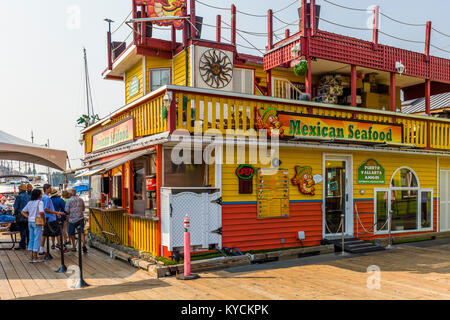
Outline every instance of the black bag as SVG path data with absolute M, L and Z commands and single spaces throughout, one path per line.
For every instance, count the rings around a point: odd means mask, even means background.
M 20 212 L 15 215 L 16 217 L 16 222 L 19 223 L 28 223 L 28 218 L 21 214 L 23 213 Z

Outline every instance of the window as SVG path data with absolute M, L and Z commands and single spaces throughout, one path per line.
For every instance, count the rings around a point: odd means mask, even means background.
M 203 187 L 207 186 L 207 182 L 208 176 L 207 171 L 208 167 L 204 163 L 200 164 L 194 164 L 194 150 L 191 151 L 191 163 L 193 164 L 182 163 L 178 165 L 172 162 L 171 157 L 172 149 L 164 149 L 164 187 Z M 180 154 L 181 158 L 184 155 Z M 179 152 L 182 153 L 184 150 Z
M 254 94 L 254 70 L 250 69 L 238 68 L 234 68 L 233 73 L 233 91 L 235 92 L 249 94 Z
M 375 189 L 375 220 L 377 232 L 387 232 L 389 229 L 389 211 L 391 214 L 391 232 L 420 231 L 432 229 L 433 197 L 433 190 L 420 188 L 419 181 L 415 172 L 408 168 L 402 167 L 395 172 L 392 177 L 389 189 Z
M 151 92 L 165 85 L 169 85 L 170 83 L 170 69 L 168 68 L 166 69 L 156 69 L 150 70 L 150 92 Z

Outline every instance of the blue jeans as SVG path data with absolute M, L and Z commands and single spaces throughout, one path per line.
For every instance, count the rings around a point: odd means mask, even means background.
M 42 226 L 36 226 L 35 222 L 30 222 L 28 223 L 29 233 L 29 239 L 28 250 L 35 252 L 38 252 L 40 247 L 41 238 L 42 230 Z

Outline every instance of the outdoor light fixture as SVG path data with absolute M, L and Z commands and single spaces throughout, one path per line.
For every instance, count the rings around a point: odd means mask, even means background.
M 294 45 L 293 46 L 291 50 L 292 57 L 294 58 L 294 59 L 298 57 L 300 50 L 300 45 L 299 43 Z
M 173 95 L 172 96 L 172 92 L 166 92 L 166 93 L 163 98 L 163 102 L 166 107 L 169 107 L 171 103 Z
M 399 74 L 403 74 L 404 73 L 406 69 L 404 65 L 403 65 L 401 61 L 399 62 L 397 61 L 395 65 L 396 70 Z

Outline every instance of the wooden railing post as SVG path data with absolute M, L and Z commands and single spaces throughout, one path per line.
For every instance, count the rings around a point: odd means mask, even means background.
M 373 29 L 373 45 L 374 49 L 376 47 L 378 43 L 379 31 L 379 6 L 375 6 L 374 8 L 374 12 Z
M 171 36 L 172 46 L 172 50 L 176 49 L 176 30 L 174 25 L 171 25 Z
M 138 38 L 137 27 L 137 23 L 133 23 L 133 44 L 136 45 L 137 45 Z M 137 18 L 137 6 L 135 0 L 132 0 L 132 18 L 135 19 Z
M 141 29 L 140 34 L 141 32 L 140 38 L 140 42 L 141 44 L 145 44 L 146 35 L 146 31 L 147 23 L 145 22 L 141 22 L 140 25 Z M 141 7 L 141 18 L 146 18 L 146 7 L 147 6 L 143 5 Z
M 273 12 L 270 8 L 268 11 L 268 50 L 271 50 L 273 47 Z
M 311 36 L 313 36 L 315 35 L 316 27 L 316 7 L 315 0 L 310 0 L 310 22 Z
M 190 28 L 191 39 L 195 39 L 197 34 L 196 29 L 196 13 L 195 0 L 190 0 L 190 19 L 191 23 Z
M 356 107 L 357 105 L 357 72 L 356 65 L 351 65 L 351 105 L 352 107 Z
M 390 74 L 390 110 L 394 112 L 396 111 L 396 73 L 392 72 Z
M 217 42 L 221 42 L 221 15 L 217 15 L 216 20 L 216 40 Z
M 183 23 L 183 31 L 182 29 L 183 35 L 183 47 L 185 48 L 187 47 L 188 39 L 188 31 L 189 23 L 184 18 Z M 182 16 L 185 17 L 187 16 L 187 8 L 185 7 L 183 7 L 182 12 Z
M 432 23 L 431 21 L 427 21 L 426 25 L 426 29 L 425 48 L 425 57 L 426 61 L 429 61 L 430 55 L 431 36 L 431 31 Z
M 301 14 L 300 29 L 301 35 L 304 36 L 306 35 L 307 17 L 307 0 L 301 0 Z
M 172 95 L 172 100 L 170 104 L 170 106 L 168 106 L 168 130 L 171 134 L 172 133 L 177 129 L 176 117 L 177 111 L 177 107 L 176 96 L 174 92 Z M 169 92 L 166 93 L 169 94 Z
M 233 3 L 231 6 L 231 43 L 232 45 L 236 45 L 236 7 Z
M 111 34 L 108 30 L 107 35 L 107 40 L 108 60 L 108 70 L 112 70 L 112 56 L 111 39 Z

